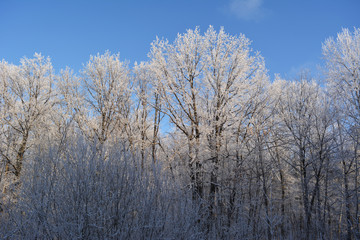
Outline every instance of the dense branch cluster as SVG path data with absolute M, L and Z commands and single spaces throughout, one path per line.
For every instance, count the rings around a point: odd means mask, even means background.
M 198 28 L 178 35 L 174 42 L 157 39 L 152 43 L 148 61 L 131 67 L 116 54 L 107 53 L 91 56 L 78 75 L 68 68 L 55 75 L 50 59 L 36 53 L 32 59 L 23 58 L 19 65 L 8 64 L 4 59 L 0 64 L 0 237 L 4 239 L 354 239 L 360 239 L 359 164 L 358 151 L 360 147 L 360 29 L 344 30 L 335 39 L 330 38 L 323 43 L 323 55 L 326 62 L 326 83 L 321 83 L 305 72 L 300 72 L 297 79 L 284 80 L 279 77 L 273 81 L 269 80 L 263 57 L 258 53 L 252 51 L 249 40 L 243 35 L 231 36 L 222 29 L 216 31 L 211 27 L 202 34 Z

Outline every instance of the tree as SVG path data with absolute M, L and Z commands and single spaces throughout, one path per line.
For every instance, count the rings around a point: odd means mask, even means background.
M 326 61 L 327 73 L 328 78 L 327 79 L 328 84 L 333 94 L 342 100 L 348 108 L 349 115 L 358 125 L 360 120 L 360 28 L 355 28 L 353 34 L 347 29 L 343 29 L 343 31 L 337 35 L 337 39 L 328 38 L 323 45 L 323 55 Z
M 158 93 L 163 104 L 161 109 L 169 118 L 171 123 L 175 125 L 176 129 L 186 137 L 188 144 L 188 164 L 190 172 L 190 181 L 193 188 L 193 199 L 205 199 L 208 203 L 209 223 L 207 227 L 212 227 L 218 214 L 219 186 L 226 183 L 227 179 L 221 176 L 225 169 L 220 169 L 221 166 L 231 167 L 231 163 L 226 155 L 226 142 L 235 140 L 234 129 L 244 116 L 245 105 L 255 105 L 263 94 L 267 81 L 266 71 L 263 59 L 258 53 L 251 55 L 250 42 L 244 35 L 236 36 L 231 36 L 225 33 L 224 28 L 217 32 L 210 26 L 203 36 L 197 27 L 195 30 L 189 30 L 183 35 L 179 34 L 176 40 L 171 44 L 167 41 L 158 39 L 152 45 L 152 49 L 150 54 L 152 67 L 158 79 L 157 85 Z
M 338 132 L 340 147 L 339 152 L 343 153 L 342 162 L 342 166 L 344 189 L 344 198 L 346 209 L 347 239 L 351 239 L 353 235 L 353 228 L 356 226 L 357 233 L 360 234 L 359 223 L 360 222 L 358 189 L 359 175 L 359 161 L 358 156 L 360 129 L 360 28 L 355 28 L 352 34 L 348 29 L 344 29 L 338 34 L 336 39 L 328 38 L 323 45 L 323 55 L 326 61 L 327 73 L 327 82 L 329 86 L 330 92 L 335 99 L 336 106 L 342 117 L 338 118 Z M 346 135 L 349 135 L 354 144 L 350 149 L 344 145 L 344 139 L 347 139 Z M 353 190 L 349 189 L 351 188 L 350 178 L 352 174 L 354 178 L 353 183 Z M 355 205 L 355 213 L 352 215 L 352 205 Z M 354 153 L 348 158 L 349 154 L 343 154 L 350 151 Z M 351 197 L 354 196 L 355 202 L 352 204 Z
M 282 88 L 276 109 L 280 122 L 279 121 L 281 133 L 276 133 L 280 142 L 289 152 L 289 159 L 284 161 L 295 171 L 292 177 L 298 178 L 297 182 L 299 183 L 301 195 L 300 197 L 304 216 L 303 221 L 305 228 L 306 238 L 308 238 L 313 234 L 312 227 L 314 213 L 319 217 L 318 211 L 314 211 L 317 207 L 316 202 L 320 203 L 321 186 L 326 164 L 332 153 L 332 140 L 331 129 L 333 125 L 333 121 L 329 114 L 330 112 L 330 104 L 320 86 L 310 78 L 308 74 L 302 73 L 298 81 L 286 82 L 279 80 L 275 84 Z
M 157 39 L 152 45 L 150 56 L 152 66 L 158 80 L 157 85 L 158 93 L 163 103 L 162 110 L 169 118 L 171 123 L 175 125 L 186 137 L 188 141 L 188 164 L 190 171 L 190 177 L 192 186 L 194 190 L 193 195 L 194 199 L 202 199 L 203 187 L 201 176 L 201 162 L 199 158 L 200 136 L 199 94 L 201 86 L 200 80 L 203 75 L 201 61 L 203 57 L 205 45 L 198 28 L 194 30 L 188 30 L 186 34 L 182 35 L 179 34 L 173 45 L 166 41 Z
M 51 63 L 49 58 L 45 58 L 39 54 L 35 54 L 33 59 L 23 58 L 20 66 L 11 65 L 4 61 L 1 62 L 1 98 L 0 102 L 2 103 L 1 110 L 2 114 L 1 121 L 1 141 L 0 152 L 2 157 L 5 161 L 8 169 L 10 169 L 19 178 L 22 168 L 24 156 L 30 144 L 34 139 L 33 134 L 35 130 L 40 131 L 46 124 L 48 114 L 51 110 L 55 102 L 55 97 L 56 93 L 53 88 L 54 77 Z
M 124 129 L 128 124 L 130 98 L 129 83 L 130 85 L 129 71 L 125 63 L 120 61 L 119 54 L 113 55 L 108 51 L 102 55 L 90 56 L 90 60 L 85 66 L 83 70 L 81 79 L 83 92 L 78 92 L 76 98 L 80 99 L 77 106 L 75 106 L 76 118 L 78 125 L 82 131 L 88 138 L 101 144 L 104 144 L 115 130 Z
M 220 193 L 230 186 L 228 180 L 222 175 L 228 170 L 219 168 L 233 168 L 233 161 L 229 161 L 229 154 L 226 145 L 238 138 L 237 131 L 247 127 L 241 123 L 251 118 L 255 119 L 257 114 L 262 110 L 266 103 L 264 91 L 267 84 L 267 76 L 264 61 L 258 52 L 252 56 L 250 46 L 250 42 L 244 35 L 236 36 L 231 36 L 225 32 L 222 27 L 218 33 L 211 26 L 204 35 L 206 49 L 203 64 L 204 78 L 201 83 L 206 87 L 201 94 L 203 103 L 202 112 L 203 126 L 202 131 L 206 138 L 207 144 L 207 148 L 210 153 L 210 178 L 209 201 L 210 213 L 212 217 L 217 216 L 216 207 L 221 198 Z M 253 112 L 248 115 L 246 109 Z M 219 186 L 227 186 L 220 190 Z
M 144 167 L 144 162 L 147 157 L 151 158 L 154 165 L 157 161 L 157 149 L 160 144 L 159 132 L 160 128 L 160 124 L 163 115 L 161 112 L 161 104 L 159 95 L 156 89 L 156 83 L 155 76 L 149 64 L 142 62 L 140 65 L 136 64 L 133 70 L 134 76 L 134 92 L 135 98 L 134 103 L 136 103 L 132 111 L 133 119 L 132 123 L 134 130 L 132 134 L 138 136 L 138 140 L 136 146 L 140 148 L 141 156 L 141 166 Z M 146 152 L 151 153 L 147 156 Z

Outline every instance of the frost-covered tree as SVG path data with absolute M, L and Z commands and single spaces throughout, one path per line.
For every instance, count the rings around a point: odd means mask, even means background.
M 358 125 L 360 120 L 360 29 L 355 27 L 354 32 L 351 32 L 347 29 L 343 29 L 343 31 L 337 35 L 336 39 L 332 38 L 328 38 L 323 45 L 323 55 L 326 61 L 327 76 L 328 84 L 333 94 L 342 100 L 347 108 L 347 110 L 349 115 Z
M 3 61 L 1 63 L 1 108 L 1 137 L 0 150 L 1 156 L 6 165 L 8 170 L 13 172 L 19 178 L 22 168 L 24 156 L 27 150 L 33 143 L 35 132 L 43 136 L 42 130 L 45 130 L 48 123 L 48 115 L 55 103 L 55 92 L 53 88 L 54 77 L 51 63 L 49 58 L 45 58 L 39 54 L 35 54 L 33 59 L 23 58 L 20 66 L 16 66 Z
M 66 68 L 65 70 L 61 70 L 59 74 L 55 78 L 55 82 L 54 86 L 56 89 L 57 94 L 56 99 L 56 103 L 53 107 L 53 110 L 49 113 L 50 127 L 48 130 L 48 137 L 43 139 L 43 145 L 48 145 L 46 141 L 55 143 L 60 146 L 64 147 L 71 138 L 78 133 L 78 129 L 74 120 L 76 116 L 76 107 L 80 105 L 80 94 L 78 94 L 80 90 L 80 85 L 79 78 L 75 76 L 73 72 L 70 68 Z
M 144 167 L 145 161 L 146 159 L 150 160 L 151 158 L 153 164 L 157 162 L 157 150 L 160 144 L 160 125 L 163 115 L 161 112 L 161 104 L 159 95 L 156 89 L 156 77 L 149 64 L 143 62 L 139 64 L 135 64 L 133 71 L 134 75 L 134 86 L 133 90 L 134 94 L 134 105 L 132 111 L 132 119 L 131 123 L 133 132 L 132 135 L 137 135 L 136 147 L 140 148 L 141 156 L 141 166 Z
M 228 170 L 233 168 L 235 164 L 230 158 L 234 151 L 226 147 L 238 139 L 237 130 L 243 131 L 245 119 L 250 119 L 245 110 L 256 112 L 255 105 L 264 96 L 264 89 L 267 83 L 266 71 L 263 60 L 258 53 L 253 54 L 250 48 L 250 42 L 244 35 L 236 36 L 231 36 L 221 29 L 218 33 L 211 27 L 202 35 L 199 29 L 189 30 L 184 34 L 179 34 L 174 43 L 159 39 L 154 42 L 150 53 L 152 68 L 158 80 L 157 85 L 159 95 L 163 103 L 162 110 L 168 117 L 177 130 L 187 138 L 187 161 L 190 174 L 190 182 L 193 188 L 194 199 L 206 199 L 210 222 L 214 222 L 218 212 L 221 199 L 219 186 L 224 186 L 222 190 L 229 189 L 229 181 Z
M 194 190 L 194 199 L 203 197 L 203 185 L 201 177 L 201 169 L 202 163 L 199 158 L 200 138 L 201 133 L 200 126 L 200 98 L 199 94 L 202 88 L 201 81 L 203 74 L 202 57 L 203 59 L 205 49 L 204 38 L 200 33 L 199 29 L 194 30 L 188 30 L 186 34 L 179 34 L 173 44 L 167 41 L 158 39 L 152 43 L 152 47 L 150 55 L 152 67 L 158 79 L 157 86 L 157 90 L 163 104 L 162 110 L 169 118 L 171 123 L 186 136 L 188 143 L 188 164 L 190 172 L 191 183 Z
M 266 104 L 264 90 L 267 84 L 267 76 L 264 62 L 259 53 L 252 54 L 250 47 L 250 42 L 244 35 L 234 36 L 225 33 L 224 28 L 217 32 L 211 27 L 204 33 L 206 48 L 203 63 L 204 78 L 201 82 L 205 87 L 201 95 L 202 105 L 201 112 L 203 131 L 209 155 L 210 164 L 210 176 L 209 197 L 210 213 L 214 216 L 218 214 L 214 209 L 219 203 L 219 199 L 223 198 L 218 194 L 233 185 L 229 181 L 229 169 L 236 168 L 234 161 L 230 161 L 233 150 L 227 145 L 231 145 L 238 140 L 238 130 L 243 131 L 247 126 L 243 123 L 253 117 L 253 123 L 252 127 L 260 129 L 260 126 L 255 123 L 256 116 Z M 246 111 L 252 111 L 252 115 L 248 115 Z M 218 186 L 227 186 L 222 188 Z M 260 101 L 263 105 L 261 108 Z
M 359 159 L 358 154 L 360 135 L 360 29 L 355 27 L 353 33 L 347 29 L 344 29 L 338 34 L 336 39 L 332 38 L 327 39 L 323 45 L 323 55 L 326 61 L 327 79 L 329 90 L 335 100 L 335 105 L 340 115 L 337 119 L 338 129 L 338 135 L 339 150 L 342 168 L 344 189 L 343 193 L 345 205 L 347 232 L 347 239 L 351 239 L 356 230 L 358 236 L 360 233 L 359 224 L 360 220 L 359 205 L 359 196 L 358 192 L 359 186 Z M 350 140 L 353 144 L 348 144 Z
M 320 191 L 322 186 L 327 164 L 331 156 L 333 147 L 331 129 L 333 125 L 333 120 L 330 115 L 331 111 L 330 104 L 324 92 L 317 83 L 310 79 L 309 75 L 302 73 L 298 81 L 286 82 L 282 80 L 278 80 L 273 84 L 282 89 L 279 93 L 278 102 L 276 109 L 279 125 L 277 136 L 273 141 L 278 141 L 280 145 L 284 146 L 288 153 L 288 157 L 283 159 L 291 168 L 293 173 L 289 175 L 288 179 L 292 178 L 299 188 L 302 210 L 304 218 L 299 220 L 304 222 L 306 238 L 309 237 L 316 232 L 311 228 L 315 217 L 319 217 L 319 210 L 317 205 L 323 197 Z M 276 159 L 279 160 L 279 155 Z
M 77 107 L 75 105 L 76 119 L 79 127 L 86 136 L 93 141 L 95 140 L 101 144 L 104 144 L 115 130 L 124 131 L 129 123 L 130 85 L 129 71 L 127 65 L 119 59 L 119 54 L 115 55 L 107 51 L 102 55 L 90 56 L 90 60 L 84 67 L 81 73 L 81 88 L 79 92 L 80 96 L 74 96 L 79 99 Z

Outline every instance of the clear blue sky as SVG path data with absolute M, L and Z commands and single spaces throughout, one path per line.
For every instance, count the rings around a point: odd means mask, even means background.
M 114 53 L 120 52 L 121 59 L 130 61 L 130 66 L 135 62 L 147 60 L 150 44 L 157 36 L 173 41 L 178 33 L 184 33 L 187 29 L 199 26 L 203 32 L 212 24 L 216 29 L 223 25 L 226 32 L 235 35 L 243 32 L 252 42 L 252 48 L 264 56 L 271 78 L 275 72 L 290 77 L 302 68 L 316 69 L 316 65 L 321 63 L 321 44 L 328 36 L 334 36 L 344 27 L 352 29 L 360 26 L 360 0 L 354 0 L 177 0 L 22 0 L 0 0 L 0 58 L 17 65 L 22 56 L 32 57 L 35 52 L 39 52 L 46 56 L 50 56 L 56 71 L 69 65 L 76 73 L 88 59 L 91 54 L 102 53 L 107 49 Z

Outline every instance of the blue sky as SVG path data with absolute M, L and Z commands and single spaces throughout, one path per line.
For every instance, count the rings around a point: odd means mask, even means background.
M 46 56 L 50 56 L 56 71 L 67 66 L 73 68 L 75 72 L 79 71 L 90 55 L 109 50 L 114 53 L 120 52 L 121 59 L 129 61 L 131 66 L 135 61 L 145 61 L 150 48 L 150 44 L 157 36 L 173 41 L 178 33 L 184 33 L 187 29 L 199 26 L 203 32 L 212 24 L 218 30 L 222 25 L 227 32 L 233 35 L 244 34 L 252 41 L 252 48 L 260 52 L 264 58 L 271 77 L 276 73 L 289 78 L 295 76 L 296 72 L 305 67 L 316 72 L 316 65 L 321 64 L 321 44 L 328 36 L 335 36 L 344 27 L 352 29 L 360 26 L 360 0 L 185 0 L 179 1 L 169 0 L 27 0 L 0 0 L 0 58 L 17 65 L 22 56 L 32 57 L 35 52 L 39 52 Z

